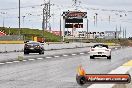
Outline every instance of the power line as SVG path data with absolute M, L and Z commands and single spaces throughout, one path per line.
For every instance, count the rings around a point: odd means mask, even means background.
M 29 8 L 32 7 L 30 8 L 40 7 L 44 5 L 45 4 L 40 4 L 42 5 L 36 5 L 26 6 L 22 6 L 19 8 Z M 15 8 L 10 8 L 0 9 L 1 10 L 9 10 L 20 9 L 17 7 Z

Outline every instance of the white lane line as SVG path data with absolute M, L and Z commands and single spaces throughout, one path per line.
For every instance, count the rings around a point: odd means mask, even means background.
M 21 61 L 26 62 L 28 60 L 23 60 Z
M 12 62 L 4 62 L 8 64 L 14 63 Z
M 65 57 L 69 55 L 63 55 Z
M 47 58 L 53 58 L 51 57 L 44 57 Z
M 74 56 L 78 54 L 70 54 Z
M 36 59 L 27 59 L 30 61 L 34 61 Z
M 16 63 L 19 62 L 21 61 L 19 61 L 12 61 Z
M 0 63 L 0 65 L 6 64 L 4 63 Z
M 43 58 L 36 58 L 39 60 L 45 59 Z
M 56 58 L 61 56 L 54 56 Z
M 81 55 L 85 53 L 80 53 Z

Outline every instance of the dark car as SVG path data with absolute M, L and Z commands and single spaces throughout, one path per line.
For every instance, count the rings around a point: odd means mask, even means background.
M 27 42 L 24 46 L 24 54 L 35 53 L 44 54 L 44 49 L 43 44 L 42 44 L 38 42 Z

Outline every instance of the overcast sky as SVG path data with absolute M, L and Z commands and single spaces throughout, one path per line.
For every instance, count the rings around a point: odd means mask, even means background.
M 81 3 L 80 4 L 78 8 L 79 9 L 83 10 L 88 12 L 89 26 L 89 30 L 92 31 L 104 31 L 115 30 L 117 26 L 118 30 L 119 30 L 120 26 L 125 29 L 127 29 L 127 32 L 128 36 L 132 36 L 132 29 L 131 31 L 132 25 L 132 17 L 131 19 L 132 11 L 132 1 L 130 0 L 80 0 Z M 44 0 L 21 0 L 21 7 L 26 7 L 21 9 L 21 16 L 25 16 L 24 23 L 22 17 L 21 18 L 21 27 L 36 28 L 37 28 L 41 29 L 42 21 L 42 6 L 37 6 L 35 5 L 40 5 L 44 3 Z M 0 26 L 3 26 L 3 18 L 5 18 L 5 20 L 4 25 L 7 27 L 18 27 L 18 1 L 20 0 L 0 0 Z M 52 30 L 59 30 L 59 19 L 60 11 L 72 10 L 73 8 L 73 1 L 71 0 L 51 0 L 51 4 L 56 4 L 50 8 L 52 9 L 51 12 L 52 16 L 50 20 Z M 93 15 L 94 17 L 95 13 L 98 13 L 98 25 L 96 26 L 94 26 L 93 19 Z M 111 16 L 111 20 L 110 24 L 108 21 L 108 17 Z M 86 19 L 84 19 L 84 24 L 86 25 Z M 85 25 L 83 29 L 84 30 L 86 30 L 86 26 Z M 101 9 L 110 10 L 108 11 L 104 11 Z M 119 10 L 123 10 L 123 12 L 119 12 Z M 1 12 L 3 13 L 3 12 L 7 14 L 1 14 Z M 32 15 L 32 16 L 27 14 L 31 13 Z M 112 10 L 118 10 L 116 11 L 110 11 Z M 28 6 L 33 6 L 31 7 L 27 7 Z M 16 9 L 11 9 L 11 8 L 15 8 Z M 119 16 L 122 15 L 122 17 Z M 126 17 L 125 15 L 126 13 Z M 82 30 L 81 28 L 80 30 Z

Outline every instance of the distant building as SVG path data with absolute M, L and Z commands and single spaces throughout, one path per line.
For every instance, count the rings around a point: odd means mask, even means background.
M 74 37 L 81 38 L 85 38 L 86 36 L 86 31 L 77 31 L 73 33 Z
M 71 31 L 66 31 L 64 32 L 65 36 L 69 37 L 68 36 L 71 38 L 72 36 L 76 38 L 87 38 L 87 34 L 88 34 L 88 38 L 91 39 L 102 38 L 107 39 L 111 39 L 120 38 L 121 32 L 122 31 L 111 31 L 97 32 L 88 32 L 88 33 L 85 31 L 74 31 L 72 35 Z M 60 36 L 60 31 L 52 31 L 50 32 L 56 35 Z
M 93 39 L 100 38 L 104 38 L 105 34 L 104 32 L 88 32 L 88 38 Z M 87 35 L 87 34 L 86 33 L 86 35 Z
M 51 31 L 51 34 L 52 32 L 55 36 L 56 35 L 60 36 L 60 31 Z M 62 36 L 62 33 L 61 34 Z
M 108 39 L 113 39 L 120 38 L 121 32 L 122 31 L 105 31 L 105 37 L 103 38 Z

